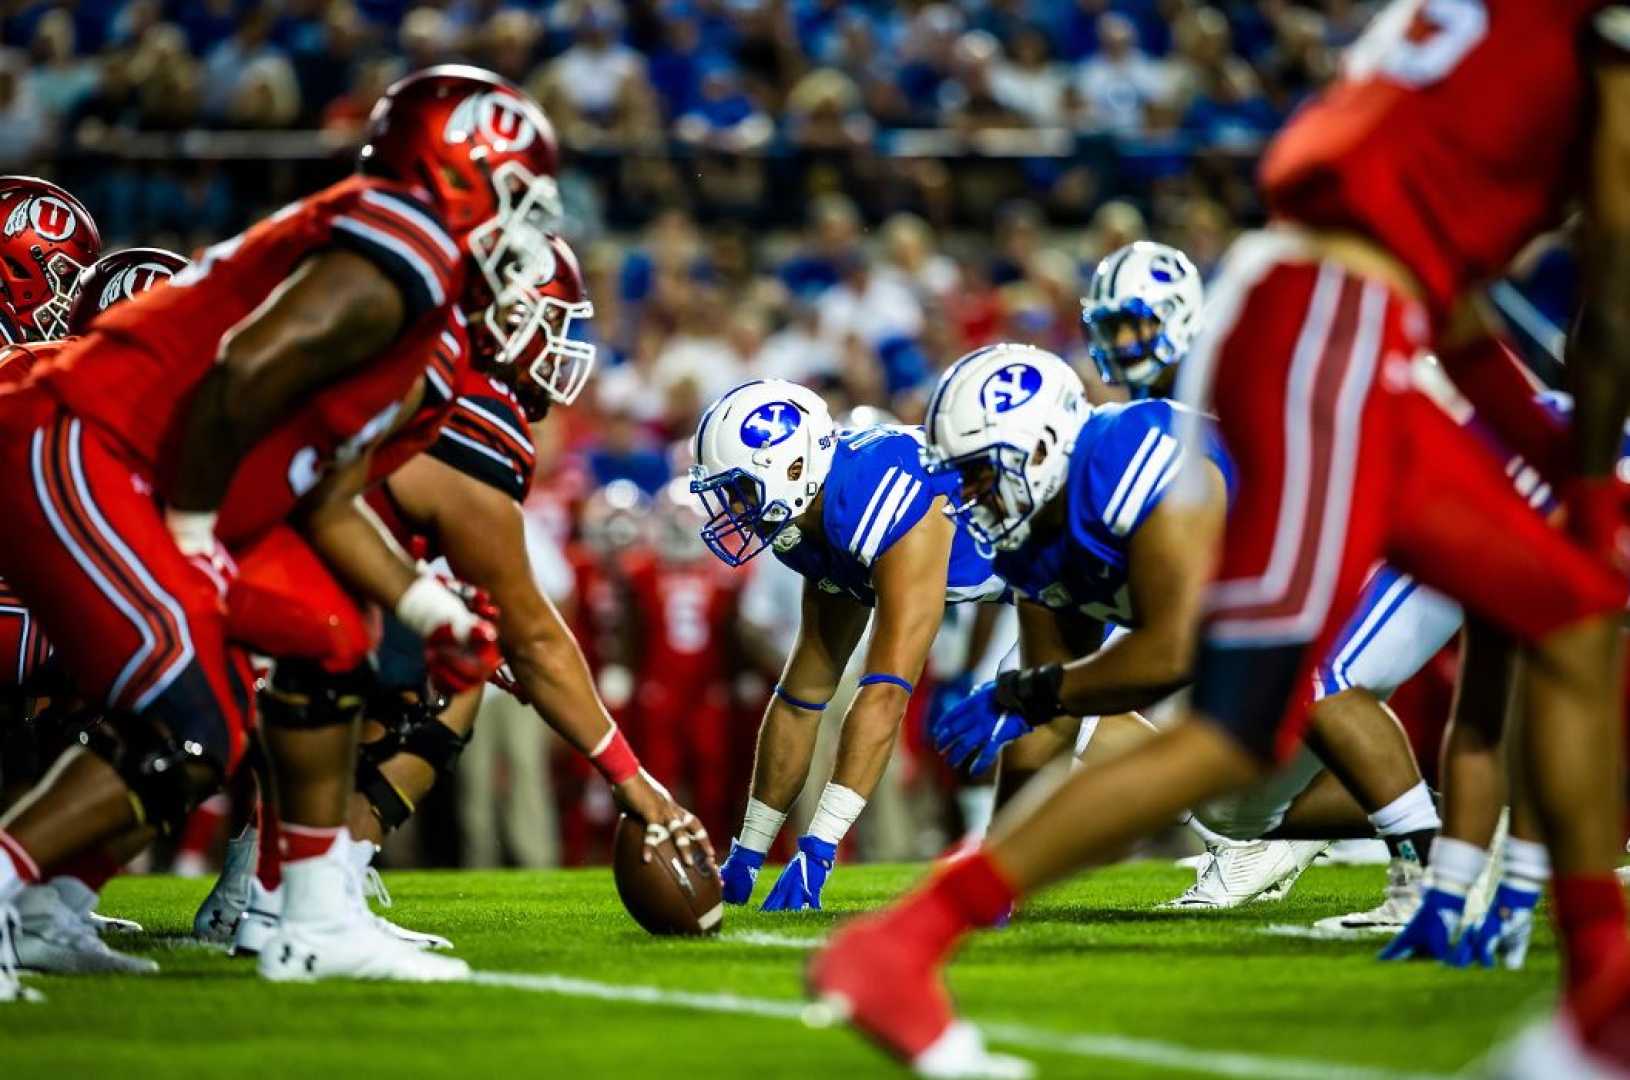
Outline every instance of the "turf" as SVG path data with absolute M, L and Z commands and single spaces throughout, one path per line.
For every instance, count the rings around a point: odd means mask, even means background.
M 419 1077 L 601 1076 L 746 1078 L 890 1075 L 896 1070 L 845 1031 L 811 1029 L 793 1020 L 485 986 L 273 985 L 256 980 L 250 964 L 192 946 L 184 938 L 207 883 L 160 878 L 122 878 L 110 886 L 101 909 L 144 922 L 148 932 L 119 942 L 158 959 L 164 972 L 147 978 L 30 977 L 50 998 L 45 1004 L 0 1006 L 0 1074 L 9 1077 Z M 956 963 L 951 985 L 965 1011 L 977 1020 L 1051 1032 L 1125 1036 L 1210 1051 L 1231 1051 L 1316 1063 L 1305 1075 L 1342 1076 L 1341 1065 L 1423 1074 L 1453 1073 L 1545 1001 L 1556 974 L 1555 953 L 1547 933 L 1522 973 L 1457 971 L 1430 964 L 1377 964 L 1374 943 L 1317 941 L 1262 934 L 1268 924 L 1300 923 L 1374 904 L 1382 881 L 1379 868 L 1314 867 L 1284 902 L 1204 915 L 1150 910 L 1192 880 L 1189 871 L 1165 865 L 1135 863 L 1046 894 L 1007 929 L 973 942 Z M 916 867 L 841 867 L 827 890 L 828 912 L 784 916 L 732 910 L 721 940 L 683 941 L 647 938 L 620 910 L 606 871 L 387 874 L 397 922 L 446 933 L 477 970 L 548 973 L 598 982 L 791 1001 L 799 998 L 803 949 L 762 939 L 813 939 L 843 915 L 884 902 L 921 873 Z M 1046 1076 L 1159 1077 L 1220 1075 L 1226 1060 L 1192 1069 L 1081 1054 L 1025 1050 Z

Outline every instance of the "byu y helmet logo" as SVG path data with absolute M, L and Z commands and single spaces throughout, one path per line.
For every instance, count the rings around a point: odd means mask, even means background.
M 800 425 L 801 419 L 800 412 L 791 402 L 777 401 L 761 405 L 745 418 L 740 429 L 741 441 L 749 448 L 762 449 L 774 446 L 790 438 Z
M 985 410 L 995 413 L 1002 413 L 1019 406 L 1030 400 L 1041 389 L 1042 375 L 1036 368 L 1027 364 L 1014 363 L 1003 366 L 988 376 L 980 390 L 980 403 Z

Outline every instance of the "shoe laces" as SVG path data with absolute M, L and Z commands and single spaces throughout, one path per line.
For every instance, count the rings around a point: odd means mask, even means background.
M 382 908 L 389 908 L 393 906 L 393 900 L 378 870 L 370 864 L 362 870 L 360 874 L 361 890 L 364 897 L 376 900 Z

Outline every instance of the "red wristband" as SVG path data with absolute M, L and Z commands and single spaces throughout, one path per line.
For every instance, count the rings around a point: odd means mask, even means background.
M 614 786 L 622 784 L 641 772 L 638 759 L 621 730 L 614 723 L 607 734 L 589 755 L 590 761 L 607 781 Z

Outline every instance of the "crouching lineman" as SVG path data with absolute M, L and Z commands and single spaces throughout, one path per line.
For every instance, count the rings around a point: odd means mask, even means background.
M 237 765 L 253 707 L 244 657 L 226 643 L 224 601 L 233 567 L 215 533 L 217 515 L 240 463 L 270 433 L 326 388 L 344 385 L 391 404 L 372 411 L 341 409 L 328 419 L 345 437 L 312 449 L 301 477 L 321 478 L 343 464 L 422 379 L 432 350 L 468 287 L 489 297 L 508 251 L 495 241 L 520 203 L 516 180 L 533 189 L 552 173 L 554 161 L 538 162 L 540 114 L 523 93 L 484 71 L 442 69 L 430 86 L 435 106 L 408 94 L 407 115 L 392 118 L 402 99 L 388 93 L 374 112 L 374 125 L 413 129 L 422 144 L 446 147 L 443 172 L 389 175 L 362 158 L 363 175 L 342 181 L 209 250 L 198 265 L 100 317 L 91 333 L 0 399 L 0 455 L 10 467 L 0 498 L 9 526 L 0 540 L 0 569 L 48 629 L 73 627 L 73 635 L 52 634 L 64 669 L 87 697 L 108 705 L 108 736 L 64 756 L 37 790 L 0 820 L 0 914 L 11 919 L 15 894 L 61 861 L 136 829 L 173 827 Z M 280 777 L 302 790 L 284 801 L 286 877 L 303 882 L 285 907 L 285 923 L 304 926 L 297 965 L 277 974 L 392 974 L 391 944 L 351 904 L 335 842 L 343 828 L 349 782 L 329 798 L 328 777 L 336 764 L 348 778 L 355 737 L 351 718 L 287 710 L 268 733 Z M 386 602 L 439 654 L 473 669 L 497 662 L 493 628 L 444 586 L 405 567 L 383 581 Z M 342 505 L 332 519 L 350 536 L 372 526 L 351 524 Z M 326 965 L 324 942 L 345 960 Z
M 771 380 L 742 384 L 719 399 L 698 423 L 691 485 L 709 518 L 700 535 L 717 557 L 737 567 L 768 549 L 805 578 L 799 635 L 760 726 L 751 791 L 741 832 L 722 868 L 727 903 L 747 904 L 767 853 L 807 777 L 822 715 L 869 620 L 872 630 L 857 691 L 844 718 L 833 774 L 824 789 L 808 831 L 763 904 L 764 911 L 818 909 L 839 845 L 884 773 L 906 705 L 940 626 L 946 601 L 1000 599 L 1005 590 L 976 546 L 945 514 L 947 488 L 923 470 L 921 428 L 881 427 L 839 433 L 819 395 L 794 383 Z

